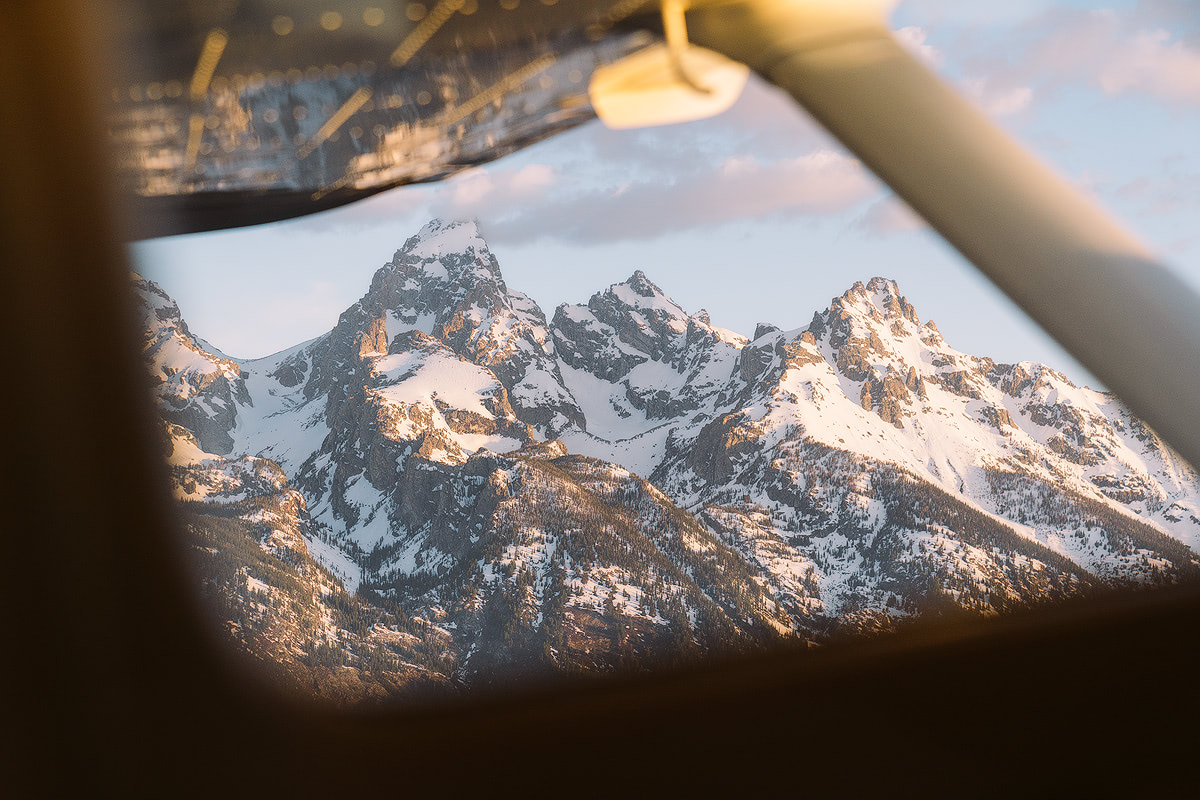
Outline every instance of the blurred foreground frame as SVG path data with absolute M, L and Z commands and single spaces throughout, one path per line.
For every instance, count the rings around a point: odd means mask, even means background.
M 9 517 L 3 586 L 10 642 L 4 678 L 5 775 L 18 796 L 100 787 L 178 793 L 214 791 L 393 794 L 507 785 L 529 793 L 816 787 L 852 794 L 920 787 L 940 793 L 1137 787 L 1143 791 L 1191 787 L 1192 728 L 1200 708 L 1191 682 L 1200 666 L 1195 630 L 1200 597 L 1194 587 L 1141 593 L 963 626 L 952 623 L 817 654 L 771 653 L 669 673 L 544 690 L 529 688 L 455 704 L 372 713 L 338 713 L 280 699 L 220 653 L 183 575 L 164 472 L 152 438 L 152 408 L 141 375 L 122 241 L 128 228 L 106 159 L 93 82 L 109 55 L 94 3 L 40 0 L 10 5 L 0 32 L 0 84 L 6 116 L 0 131 L 0 260 L 5 265 L 3 330 L 10 360 L 4 482 Z M 89 363 L 87 400 L 80 400 L 78 378 L 49 357 L 83 351 Z

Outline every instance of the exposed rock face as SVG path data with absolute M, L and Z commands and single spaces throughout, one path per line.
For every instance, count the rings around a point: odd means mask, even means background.
M 172 448 L 168 456 L 175 493 L 182 502 L 181 520 L 204 602 L 239 646 L 265 665 L 267 674 L 293 691 L 311 693 L 338 704 L 449 692 L 452 688 L 448 677 L 456 661 L 446 633 L 374 606 L 357 596 L 360 568 L 322 538 L 326 535 L 310 518 L 304 498 L 290 483 L 278 463 L 249 456 L 233 459 L 202 453 L 194 436 L 181 426 L 166 424 L 164 432 Z
M 191 334 L 181 316 L 178 306 L 158 285 L 135 276 L 134 287 L 142 302 L 144 326 L 143 353 L 150 367 L 149 372 L 157 384 L 155 390 L 164 418 L 192 431 L 204 449 L 220 454 L 231 453 L 234 443 L 230 433 L 237 424 L 238 406 L 251 404 L 239 363 L 207 348 Z
M 585 413 L 586 429 L 566 430 L 560 436 L 571 451 L 621 463 L 641 476 L 650 476 L 665 454 L 687 446 L 701 426 L 744 387 L 741 375 L 751 375 L 754 363 L 740 358 L 747 339 L 713 325 L 706 311 L 689 316 L 639 270 L 627 280 L 594 295 L 586 306 L 559 306 L 551 327 L 565 382 Z M 769 350 L 775 344 L 767 335 L 760 344 Z M 761 353 L 764 367 L 771 356 Z
M 767 334 L 779 332 L 780 330 L 778 326 L 766 323 L 758 323 L 751 341 L 756 341 Z
M 529 423 L 550 436 L 569 425 L 583 426 L 583 415 L 563 385 L 544 314 L 526 295 L 508 290 L 495 259 L 473 223 L 445 223 L 435 220 L 406 242 L 391 261 L 376 273 L 367 294 L 338 321 L 344 337 L 361 334 L 360 355 L 389 352 L 391 340 L 412 329 L 433 336 L 461 357 L 491 371 L 509 393 L 511 403 Z
M 738 369 L 741 380 L 747 384 L 753 383 L 763 376 L 781 352 L 776 349 L 784 347 L 785 343 L 781 333 L 776 329 L 755 339 L 753 343 L 742 348 L 738 358 Z
M 1095 581 L 1172 581 L 1197 572 L 1197 559 L 1162 532 L 1168 531 L 1194 544 L 1197 536 L 1175 521 L 1165 495 L 1196 501 L 1196 475 L 1170 452 L 1139 438 L 1126 413 L 1111 397 L 1074 386 L 1053 370 L 1034 364 L 1000 365 L 950 349 L 932 322 L 923 323 L 892 281 L 877 279 L 853 286 L 800 331 L 765 334 L 743 349 L 737 375 L 743 386 L 731 405 L 690 440 L 670 449 L 652 476 L 674 499 L 720 526 L 748 558 L 769 565 L 782 603 L 799 619 L 803 610 L 871 626 L 939 596 L 969 607 L 1001 607 L 1029 594 L 1068 595 Z M 1068 498 L 1059 514 L 1020 506 L 1017 494 L 1036 493 Z M 954 545 L 925 521 L 953 519 Z M 972 569 L 988 574 L 986 598 L 966 576 Z M 1107 508 L 1100 528 L 1094 515 Z
M 713 328 L 706 311 L 689 316 L 639 270 L 627 280 L 593 296 L 586 306 L 559 306 L 551 328 L 562 363 L 622 388 L 629 407 L 654 420 L 674 419 L 703 408 L 712 395 L 723 388 L 744 338 Z
M 307 547 L 372 602 L 425 621 L 424 660 L 440 675 L 481 682 L 522 667 L 606 669 L 650 657 L 755 645 L 779 636 L 818 638 L 833 630 L 886 629 L 913 615 L 963 609 L 989 614 L 1110 584 L 1177 581 L 1200 572 L 1200 491 L 1195 474 L 1109 395 L 1074 386 L 1059 373 L 1035 363 L 1007 365 L 955 351 L 888 279 L 857 283 L 798 329 L 759 324 L 753 341 L 714 326 L 708 312 L 686 313 L 640 271 L 578 305 L 559 306 L 550 325 L 532 300 L 509 289 L 475 225 L 433 222 L 408 241 L 328 334 L 266 359 L 238 362 L 190 335 L 174 303 L 152 284 L 138 283 L 145 309 L 147 356 L 175 450 L 208 467 L 180 471 L 176 481 L 185 493 L 258 491 L 266 470 L 303 501 Z
M 1008 429 L 1016 429 L 1017 427 L 1013 421 L 1008 411 L 1004 407 L 990 404 L 984 406 L 981 410 L 981 414 L 984 420 L 997 430 L 1003 433 Z
M 286 388 L 294 388 L 304 381 L 308 371 L 309 365 L 302 352 L 294 357 L 280 364 L 270 375 L 282 386 Z
M 972 371 L 959 370 L 943 373 L 935 378 L 943 389 L 965 398 L 981 400 L 982 396 L 978 383 L 979 375 Z
M 693 447 L 688 452 L 687 466 L 707 484 L 720 485 L 728 482 L 737 474 L 739 462 L 758 454 L 761 432 L 749 424 L 743 414 L 727 414 L 705 426 L 697 437 Z
M 688 315 L 662 293 L 660 289 L 648 280 L 642 271 L 638 270 L 625 283 L 614 285 L 604 292 L 595 295 L 589 300 L 588 309 L 593 317 L 616 332 L 618 339 L 652 360 L 671 364 L 679 356 L 677 338 L 687 330 Z
M 648 355 L 620 345 L 621 339 L 617 330 L 597 319 L 586 306 L 563 306 L 557 308 L 552 324 L 556 350 L 562 362 L 571 367 L 584 369 L 603 380 L 611 382 L 618 381 L 627 375 L 637 366 L 650 360 Z
M 790 342 L 780 339 L 776 346 L 776 352 L 782 360 L 785 368 L 798 368 L 808 364 L 814 364 L 823 361 L 815 342 L 814 336 L 810 332 L 806 331 L 796 339 Z

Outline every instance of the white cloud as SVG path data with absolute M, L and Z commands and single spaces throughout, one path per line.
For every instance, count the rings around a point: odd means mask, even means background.
M 478 206 L 494 192 L 496 185 L 496 181 L 490 173 L 477 168 L 449 179 L 447 186 L 451 187 L 450 201 L 451 205 L 465 208 Z
M 938 48 L 927 43 L 927 32 L 919 26 L 908 26 L 895 31 L 894 34 L 898 42 L 929 66 L 936 69 L 941 66 L 944 60 L 944 54 Z
M 518 194 L 535 193 L 549 188 L 557 179 L 557 171 L 553 166 L 546 164 L 530 164 L 520 169 L 513 175 L 511 183 L 513 191 Z
M 1113 94 L 1129 91 L 1143 91 L 1168 102 L 1178 102 L 1200 105 L 1200 51 L 1172 39 L 1171 34 L 1164 30 L 1154 30 L 1140 33 L 1110 53 L 1108 63 L 1103 66 L 1097 81 L 1105 92 Z
M 1140 93 L 1171 105 L 1200 105 L 1200 44 L 1188 41 L 1185 28 L 1146 27 L 1147 14 L 1141 11 L 1085 10 L 1059 8 L 1026 23 L 1019 32 L 986 53 L 973 53 L 966 57 L 972 65 L 972 73 L 1005 87 L 1044 85 L 1050 89 L 1066 85 L 1091 85 L 1110 95 Z
M 1035 99 L 1052 95 L 1055 90 L 1069 85 L 1094 87 L 1110 95 L 1139 93 L 1171 105 L 1200 105 L 1200 3 L 1190 0 L 1144 0 L 1130 10 L 1072 8 L 1043 0 L 1023 3 L 964 3 L 945 0 L 915 0 L 909 18 L 952 23 L 948 29 L 939 29 L 938 46 L 931 45 L 927 27 L 907 26 L 894 32 L 900 42 L 934 68 L 944 68 L 988 112 L 999 117 L 1019 113 L 1029 108 Z M 999 19 L 991 16 L 997 7 L 1005 7 Z
M 1023 112 L 1033 100 L 1032 86 L 1014 85 L 1007 80 L 988 77 L 961 78 L 956 82 L 969 98 L 991 116 L 1006 116 Z M 940 70 L 946 60 L 946 53 L 929 43 L 929 33 L 917 25 L 909 25 L 892 33 L 900 44 L 932 70 Z
M 994 117 L 1007 116 L 1022 112 L 1030 106 L 1034 95 L 1032 87 L 1025 85 L 1016 85 L 1009 81 L 992 76 L 960 78 L 957 82 L 966 94 L 986 113 Z M 929 43 L 927 30 L 919 26 L 906 26 L 894 31 L 893 35 L 901 45 L 931 69 L 939 71 L 947 58 L 941 49 Z
M 1030 107 L 1034 94 L 1033 89 L 1028 86 L 999 86 L 993 81 L 986 78 L 969 78 L 962 81 L 962 87 L 970 98 L 987 114 L 994 117 L 1008 116 L 1022 112 Z

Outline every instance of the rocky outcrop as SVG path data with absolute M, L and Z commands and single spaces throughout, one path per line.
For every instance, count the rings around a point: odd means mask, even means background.
M 958 370 L 939 374 L 930 378 L 943 389 L 961 397 L 978 400 L 982 398 L 980 383 L 978 374 L 972 371 L 962 370 Z
M 356 319 L 346 320 L 351 329 L 369 331 L 370 345 L 378 352 L 389 352 L 390 341 L 380 346 L 380 335 L 388 340 L 403 332 L 415 329 L 434 337 L 462 357 L 492 372 L 507 389 L 513 408 L 522 419 L 550 435 L 569 425 L 585 426 L 581 410 L 564 387 L 555 356 L 554 345 L 543 313 L 526 295 L 509 290 L 502 277 L 495 256 L 491 253 L 474 223 L 445 223 L 435 219 L 409 240 L 373 278 L 369 292 L 359 301 Z
M 704 481 L 712 485 L 726 484 L 737 472 L 739 463 L 747 458 L 751 458 L 759 451 L 761 431 L 755 429 L 742 414 L 728 414 L 704 426 L 687 456 L 687 466 Z
M 564 305 L 557 309 L 551 327 L 556 352 L 561 362 L 573 368 L 584 370 L 605 381 L 618 382 L 636 367 L 650 360 L 649 355 L 619 346 L 620 336 L 615 329 L 599 320 L 586 308 Z
M 983 407 L 980 412 L 982 419 L 998 431 L 1007 436 L 1011 434 L 1017 427 L 1007 409 L 1002 406 L 988 404 Z
M 592 296 L 586 306 L 560 305 L 550 326 L 557 355 L 564 364 L 619 387 L 624 405 L 652 420 L 674 420 L 711 407 L 716 396 L 727 389 L 729 378 L 738 368 L 738 354 L 747 340 L 714 327 L 705 310 L 689 316 L 639 269 L 628 279 Z
M 134 276 L 133 283 L 143 322 L 143 352 L 164 419 L 190 430 L 203 450 L 220 455 L 229 454 L 235 445 L 231 433 L 237 424 L 239 407 L 252 404 L 240 366 L 236 361 L 211 350 L 193 336 L 182 318 L 177 304 L 156 284 Z

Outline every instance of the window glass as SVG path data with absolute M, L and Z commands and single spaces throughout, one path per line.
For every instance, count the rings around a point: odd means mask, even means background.
M 710 120 L 645 131 L 611 131 L 594 122 L 438 183 L 393 190 L 331 212 L 246 230 L 155 239 L 133 246 L 148 368 L 155 380 L 172 480 L 198 566 L 197 583 L 232 636 L 308 691 L 340 701 L 480 688 L 523 678 L 647 669 L 773 646 L 822 647 L 947 616 L 985 618 L 1103 592 L 1193 580 L 1199 569 L 1200 491 L 1194 471 L 1026 319 L 787 99 L 756 78 L 730 112 Z M 1200 250 L 1187 221 L 1195 210 L 1200 98 L 1179 75 L 1200 75 L 1196 17 L 1162 3 L 1097 10 L 1066 2 L 968 10 L 929 0 L 903 4 L 893 20 L 897 36 L 1010 130 L 1136 226 L 1194 282 Z M 228 79 L 230 103 L 247 110 L 246 137 L 287 120 L 320 132 L 362 80 L 342 71 L 313 84 L 337 95 L 323 124 L 295 116 L 296 100 L 259 108 L 257 90 Z M 202 136 L 220 180 L 259 179 L 218 157 L 226 117 Z M 338 169 L 377 150 L 356 149 L 353 114 L 344 119 Z M 304 164 L 299 152 L 272 153 L 252 163 Z M 609 43 L 613 59 L 642 40 L 632 35 Z M 454 150 L 476 134 L 460 130 L 437 146 Z M 179 150 L 191 112 L 175 111 Z M 423 146 L 409 120 L 396 140 Z M 287 173 L 306 190 L 328 178 Z M 524 88 L 496 100 L 524 104 Z M 476 79 L 464 66 L 454 91 Z

